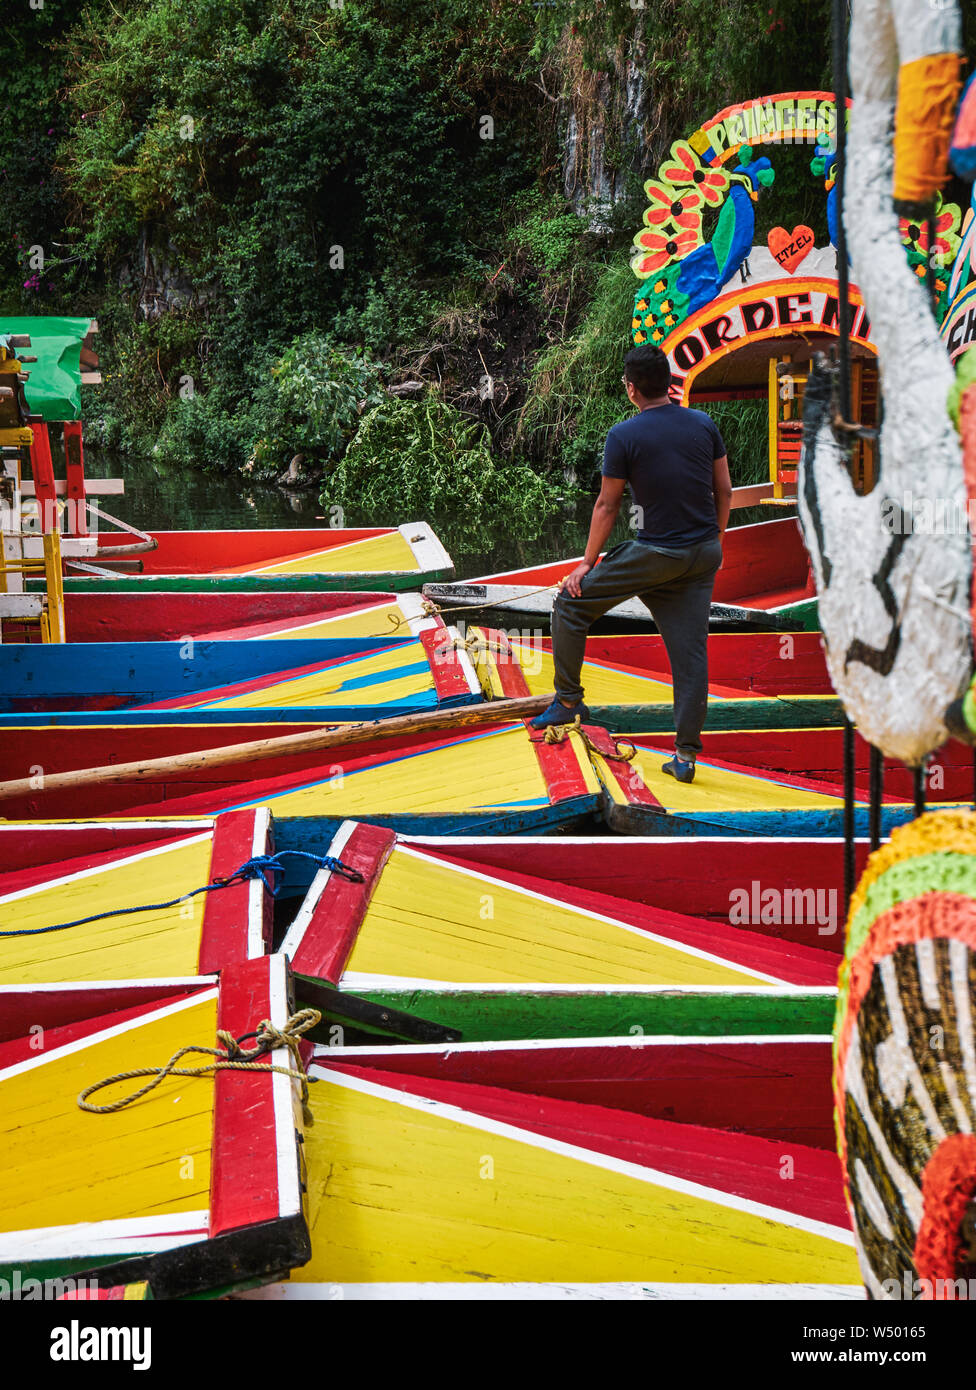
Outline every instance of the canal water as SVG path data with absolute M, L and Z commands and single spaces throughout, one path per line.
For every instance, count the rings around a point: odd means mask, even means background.
M 329 519 L 315 488 L 293 490 L 175 465 L 157 458 L 123 455 L 91 448 L 86 450 L 86 474 L 92 478 L 121 477 L 125 483 L 125 496 L 100 499 L 103 510 L 138 528 L 148 530 L 186 530 L 311 528 L 328 525 Z M 583 496 L 567 503 L 540 523 L 493 525 L 488 536 L 483 521 L 459 500 L 457 509 L 431 516 L 391 515 L 362 517 L 347 514 L 346 525 L 382 526 L 429 520 L 451 556 L 459 579 L 577 556 L 585 549 L 593 498 Z M 757 507 L 733 513 L 732 525 L 776 519 L 793 511 Z M 629 538 L 624 510 L 609 544 Z

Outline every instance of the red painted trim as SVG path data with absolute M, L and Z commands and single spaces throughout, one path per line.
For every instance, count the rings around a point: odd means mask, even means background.
M 156 531 L 150 533 L 157 542 L 156 549 L 141 556 L 145 574 L 169 574 L 228 573 L 266 566 L 369 538 L 396 534 L 395 528 L 321 529 L 214 530 Z M 130 543 L 132 538 L 125 532 L 99 533 L 98 543 L 100 560 L 111 562 L 111 549 L 114 545 Z
M 835 1148 L 831 1086 L 831 1039 L 813 1045 L 780 1038 L 760 1044 L 724 1037 L 702 1042 L 688 1040 L 644 1046 L 586 1046 L 453 1050 L 420 1053 L 407 1047 L 402 1054 L 357 1048 L 356 1066 L 445 1081 L 479 1083 L 539 1097 L 592 1104 L 686 1124 L 746 1132 L 762 1138 L 800 1143 L 833 1152 Z M 336 1065 L 329 1057 L 318 1057 L 323 1066 Z
M 849 1228 L 849 1218 L 844 1200 L 840 1163 L 835 1153 L 799 1144 L 791 1144 L 792 1181 L 782 1181 L 783 1143 L 748 1135 L 613 1110 L 599 1105 L 525 1095 L 496 1087 L 412 1076 L 361 1067 L 342 1061 L 337 1070 L 401 1091 L 456 1106 L 542 1136 L 647 1167 L 814 1220 Z
M 251 881 L 243 881 L 206 894 L 200 946 L 199 969 L 201 974 L 215 973 L 225 966 L 248 959 L 248 933 L 250 909 Z M 217 817 L 213 833 L 210 866 L 210 881 L 231 875 L 255 854 L 273 853 L 268 835 L 253 849 L 256 823 L 263 813 L 253 809 L 226 812 Z M 262 933 L 266 948 L 270 946 L 272 929 L 273 899 L 262 887 Z
M 66 421 L 63 427 L 64 450 L 66 467 L 66 495 L 72 504 L 70 520 L 70 534 L 79 536 L 88 534 L 82 427 L 82 421 Z
M 0 994 L 0 1068 L 38 1056 L 38 1035 L 30 1032 L 31 1028 L 42 1027 L 45 1052 L 77 1040 L 212 987 L 213 980 L 202 980 L 197 984 L 179 988 L 163 983 L 136 983 L 118 988 L 67 986 L 56 991 L 41 991 L 27 987 L 15 994 Z
M 531 730 L 527 719 L 524 722 L 546 786 L 550 804 L 555 805 L 564 800 L 589 795 L 585 777 L 579 758 L 588 756 L 584 749 L 578 756 L 576 743 L 571 736 L 558 743 L 546 743 L 544 731 Z
M 628 743 L 627 737 L 610 735 L 606 729 L 595 725 L 586 725 L 585 729 L 592 742 L 604 758 L 608 775 L 612 777 L 623 794 L 628 805 L 664 809 L 663 804 L 646 785 L 635 768 L 617 752 L 617 743 Z
M 213 1237 L 233 1229 L 278 1219 L 280 1212 L 277 1166 L 278 1137 L 273 1094 L 274 1074 L 268 1072 L 220 1071 L 214 1081 L 212 1166 L 209 1234 Z M 216 1026 L 238 1037 L 253 1032 L 271 1013 L 270 958 L 231 964 L 221 973 Z
M 460 655 L 453 645 L 453 637 L 444 626 L 438 629 L 424 629 L 418 635 L 426 653 L 439 704 L 454 699 L 473 696 L 461 662 Z
M 341 861 L 364 875 L 363 883 L 351 882 L 339 874 L 332 873 L 321 893 L 292 963 L 295 973 L 335 985 L 340 981 L 377 883 L 396 842 L 396 834 L 391 830 L 366 824 L 357 824 L 340 853 Z
M 482 631 L 486 642 L 500 650 L 491 654 L 494 660 L 494 664 L 503 698 L 523 698 L 531 695 L 521 664 L 514 655 L 507 634 L 500 630 L 485 627 Z
M 0 826 L 0 861 L 19 862 L 21 867 L 0 873 L 0 895 L 40 886 L 54 879 L 98 867 L 108 867 L 137 853 L 168 845 L 172 846 L 205 830 L 205 825 L 198 831 L 179 830 L 166 837 L 162 826 L 154 833 L 144 831 L 127 839 L 120 835 L 121 842 L 103 850 L 95 847 L 112 841 L 115 835 L 99 833 L 99 827 L 93 826 L 89 837 L 87 826 L 76 825 L 72 836 L 65 827 L 52 827 L 54 833 L 48 838 L 38 826 L 29 832 L 14 826 Z M 0 903 L 0 916 L 11 910 Z M 90 853 L 87 847 L 89 842 L 93 845 Z
M 50 437 L 47 422 L 36 422 L 29 425 L 33 436 L 33 441 L 30 447 L 30 456 L 32 473 L 41 520 L 42 530 L 48 532 L 56 529 L 58 516 L 56 491 Z

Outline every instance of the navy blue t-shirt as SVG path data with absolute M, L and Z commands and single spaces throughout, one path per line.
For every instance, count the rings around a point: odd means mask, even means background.
M 628 480 L 635 502 L 642 511 L 638 539 L 677 550 L 717 538 L 719 533 L 713 489 L 713 462 L 727 453 L 717 425 L 704 412 L 672 404 L 649 408 L 611 428 L 606 439 L 602 472 L 606 477 Z

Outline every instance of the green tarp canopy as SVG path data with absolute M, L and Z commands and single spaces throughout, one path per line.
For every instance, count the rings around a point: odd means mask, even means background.
M 24 365 L 30 377 L 24 388 L 29 408 L 47 422 L 81 420 L 81 346 L 91 327 L 91 318 L 45 317 L 0 318 L 0 338 L 18 335 L 29 335 L 32 347 L 23 350 L 25 355 L 35 355 L 38 361 Z

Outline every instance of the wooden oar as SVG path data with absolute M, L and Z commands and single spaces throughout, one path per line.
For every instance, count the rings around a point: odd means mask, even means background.
M 45 791 L 110 782 L 150 780 L 171 773 L 218 767 L 242 761 L 250 762 L 297 753 L 314 752 L 401 735 L 510 722 L 539 713 L 550 704 L 551 696 L 539 695 L 487 702 L 483 704 L 312 730 L 300 733 L 137 762 L 81 769 L 45 775 L 39 787 L 37 775 L 0 784 L 0 800 Z

